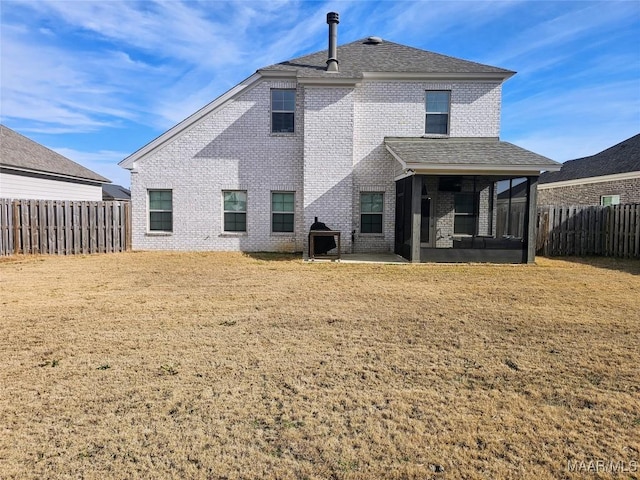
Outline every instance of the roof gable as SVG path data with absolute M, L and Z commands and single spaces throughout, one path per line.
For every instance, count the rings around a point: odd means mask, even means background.
M 110 180 L 73 161 L 14 131 L 4 125 L 0 125 L 0 165 L 17 170 L 38 172 L 99 182 L 110 182 Z
M 286 71 L 295 72 L 298 77 L 355 78 L 362 78 L 363 74 L 370 73 L 429 74 L 438 75 L 442 74 L 470 76 L 477 75 L 490 75 L 505 79 L 511 76 L 516 72 L 435 53 L 387 41 L 379 43 L 362 39 L 337 47 L 337 56 L 339 64 L 339 72 L 326 72 L 326 63 L 328 56 L 328 51 L 324 50 L 266 67 L 258 71 Z
M 564 162 L 560 171 L 554 172 L 545 172 L 540 178 L 540 184 L 549 183 L 618 174 L 631 172 L 640 171 L 640 133 L 601 152 L 594 155 Z
M 349 83 L 353 79 L 361 79 L 370 74 L 389 74 L 391 78 L 400 78 L 404 75 L 414 79 L 427 78 L 449 79 L 454 78 L 504 80 L 516 73 L 508 70 L 443 55 L 387 41 L 373 42 L 366 38 L 337 47 L 337 54 L 339 65 L 339 72 L 326 72 L 328 49 L 263 68 L 164 133 L 118 163 L 122 168 L 133 169 L 136 162 L 189 128 L 200 120 L 218 109 L 266 77 L 296 77 L 301 84 L 305 78 L 314 80 L 319 78 L 321 82 L 341 80 Z

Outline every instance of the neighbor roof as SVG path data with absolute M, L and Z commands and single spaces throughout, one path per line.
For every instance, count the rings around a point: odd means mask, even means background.
M 79 179 L 90 180 L 102 183 L 111 181 L 110 180 L 35 142 L 5 126 L 0 124 L 0 165 L 11 169 L 52 174 L 58 176 L 71 177 Z
M 102 187 L 103 200 L 131 200 L 131 194 L 130 190 L 120 185 L 108 184 L 103 184 Z
M 528 186 L 526 181 L 521 182 L 515 185 L 511 188 L 499 193 L 497 196 L 498 200 L 507 199 L 511 196 L 512 199 L 519 198 L 526 198 L 528 191 Z
M 288 71 L 295 72 L 298 77 L 353 78 L 362 78 L 364 73 L 381 73 L 385 72 L 415 74 L 457 74 L 461 75 L 488 74 L 505 79 L 516 73 L 508 70 L 443 55 L 383 40 L 380 44 L 366 39 L 362 39 L 337 47 L 337 56 L 339 68 L 338 72 L 326 72 L 328 51 L 325 50 L 283 62 L 258 70 L 259 72 L 272 71 Z
M 592 156 L 571 160 L 563 163 L 560 171 L 546 173 L 540 176 L 539 184 L 549 183 L 593 177 L 640 171 L 640 134 L 636 135 L 601 152 Z
M 501 141 L 497 138 L 470 138 L 466 137 L 446 138 L 416 138 L 386 137 L 385 144 L 390 153 L 408 168 L 423 170 L 432 170 L 436 171 L 447 170 L 455 171 L 461 169 L 483 171 L 517 171 L 528 172 L 559 169 L 561 165 L 550 159 L 507 142 Z

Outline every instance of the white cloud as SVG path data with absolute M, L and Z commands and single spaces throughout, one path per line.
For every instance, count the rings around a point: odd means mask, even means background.
M 572 90 L 559 92 L 549 90 L 511 102 L 503 110 L 503 138 L 512 142 L 558 161 L 563 161 L 592 155 L 640 132 L 640 93 L 637 80 L 609 82 L 604 89 L 602 85 L 579 87 Z
M 584 2 L 586 3 L 571 5 L 578 8 L 563 9 L 563 13 L 541 22 L 533 22 L 530 27 L 498 45 L 496 49 L 489 53 L 484 61 L 496 65 L 502 65 L 515 64 L 525 66 L 527 70 L 533 70 L 540 61 L 542 69 L 549 65 L 548 58 L 550 52 L 558 60 L 563 55 L 576 55 L 576 50 L 588 47 L 594 32 L 598 30 L 609 31 L 612 36 L 620 26 L 638 13 L 637 5 L 616 2 L 615 8 L 603 8 L 603 4 L 599 2 Z M 562 5 L 561 1 L 555 5 Z
M 505 85 L 503 130 L 505 138 L 557 159 L 577 158 L 586 149 L 605 147 L 640 125 L 639 65 L 636 51 L 622 52 L 612 47 L 629 43 L 622 27 L 640 19 L 637 2 L 584 3 L 499 1 L 445 2 L 369 2 L 353 1 L 303 2 L 292 0 L 223 2 L 219 1 L 31 1 L 2 3 L 2 115 L 25 132 L 94 134 L 99 157 L 91 158 L 88 151 L 69 149 L 69 156 L 101 167 L 100 160 L 114 156 L 113 165 L 132 152 L 122 153 L 117 133 L 126 128 L 130 138 L 140 138 L 140 146 L 202 107 L 259 68 L 327 47 L 325 13 L 336 10 L 341 16 L 338 36 L 340 44 L 370 35 L 431 50 L 446 44 L 446 53 L 521 71 Z M 108 163 L 114 171 L 95 170 L 113 180 L 129 173 Z M 517 17 L 526 27 L 514 32 L 508 20 Z M 481 37 L 495 27 L 499 29 L 493 43 Z M 475 47 L 474 37 L 485 42 L 488 48 Z M 132 131 L 142 126 L 143 134 Z
M 48 147 L 60 154 L 111 180 L 112 183 L 124 186 L 128 188 L 130 184 L 130 172 L 116 165 L 127 156 L 131 152 L 121 152 L 108 150 L 88 151 L 83 151 L 70 148 L 60 147 L 58 148 Z

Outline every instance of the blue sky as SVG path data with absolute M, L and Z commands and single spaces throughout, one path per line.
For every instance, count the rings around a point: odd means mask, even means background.
M 640 132 L 640 1 L 392 1 L 339 1 L 317 2 L 279 0 L 243 1 L 140 1 L 106 0 L 26 1 L 0 0 L 1 32 L 0 122 L 122 185 L 129 186 L 129 172 L 117 166 L 118 162 L 255 72 L 258 68 L 327 48 L 326 12 L 339 11 L 338 44 L 373 35 L 419 48 L 519 72 L 504 84 L 501 138 L 559 161 L 591 155 Z

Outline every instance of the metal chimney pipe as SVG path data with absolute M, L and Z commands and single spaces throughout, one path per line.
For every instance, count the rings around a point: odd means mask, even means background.
M 335 12 L 329 12 L 327 15 L 327 23 L 329 26 L 329 37 L 328 50 L 327 71 L 329 72 L 338 72 L 337 45 L 337 26 L 339 22 L 339 14 Z

